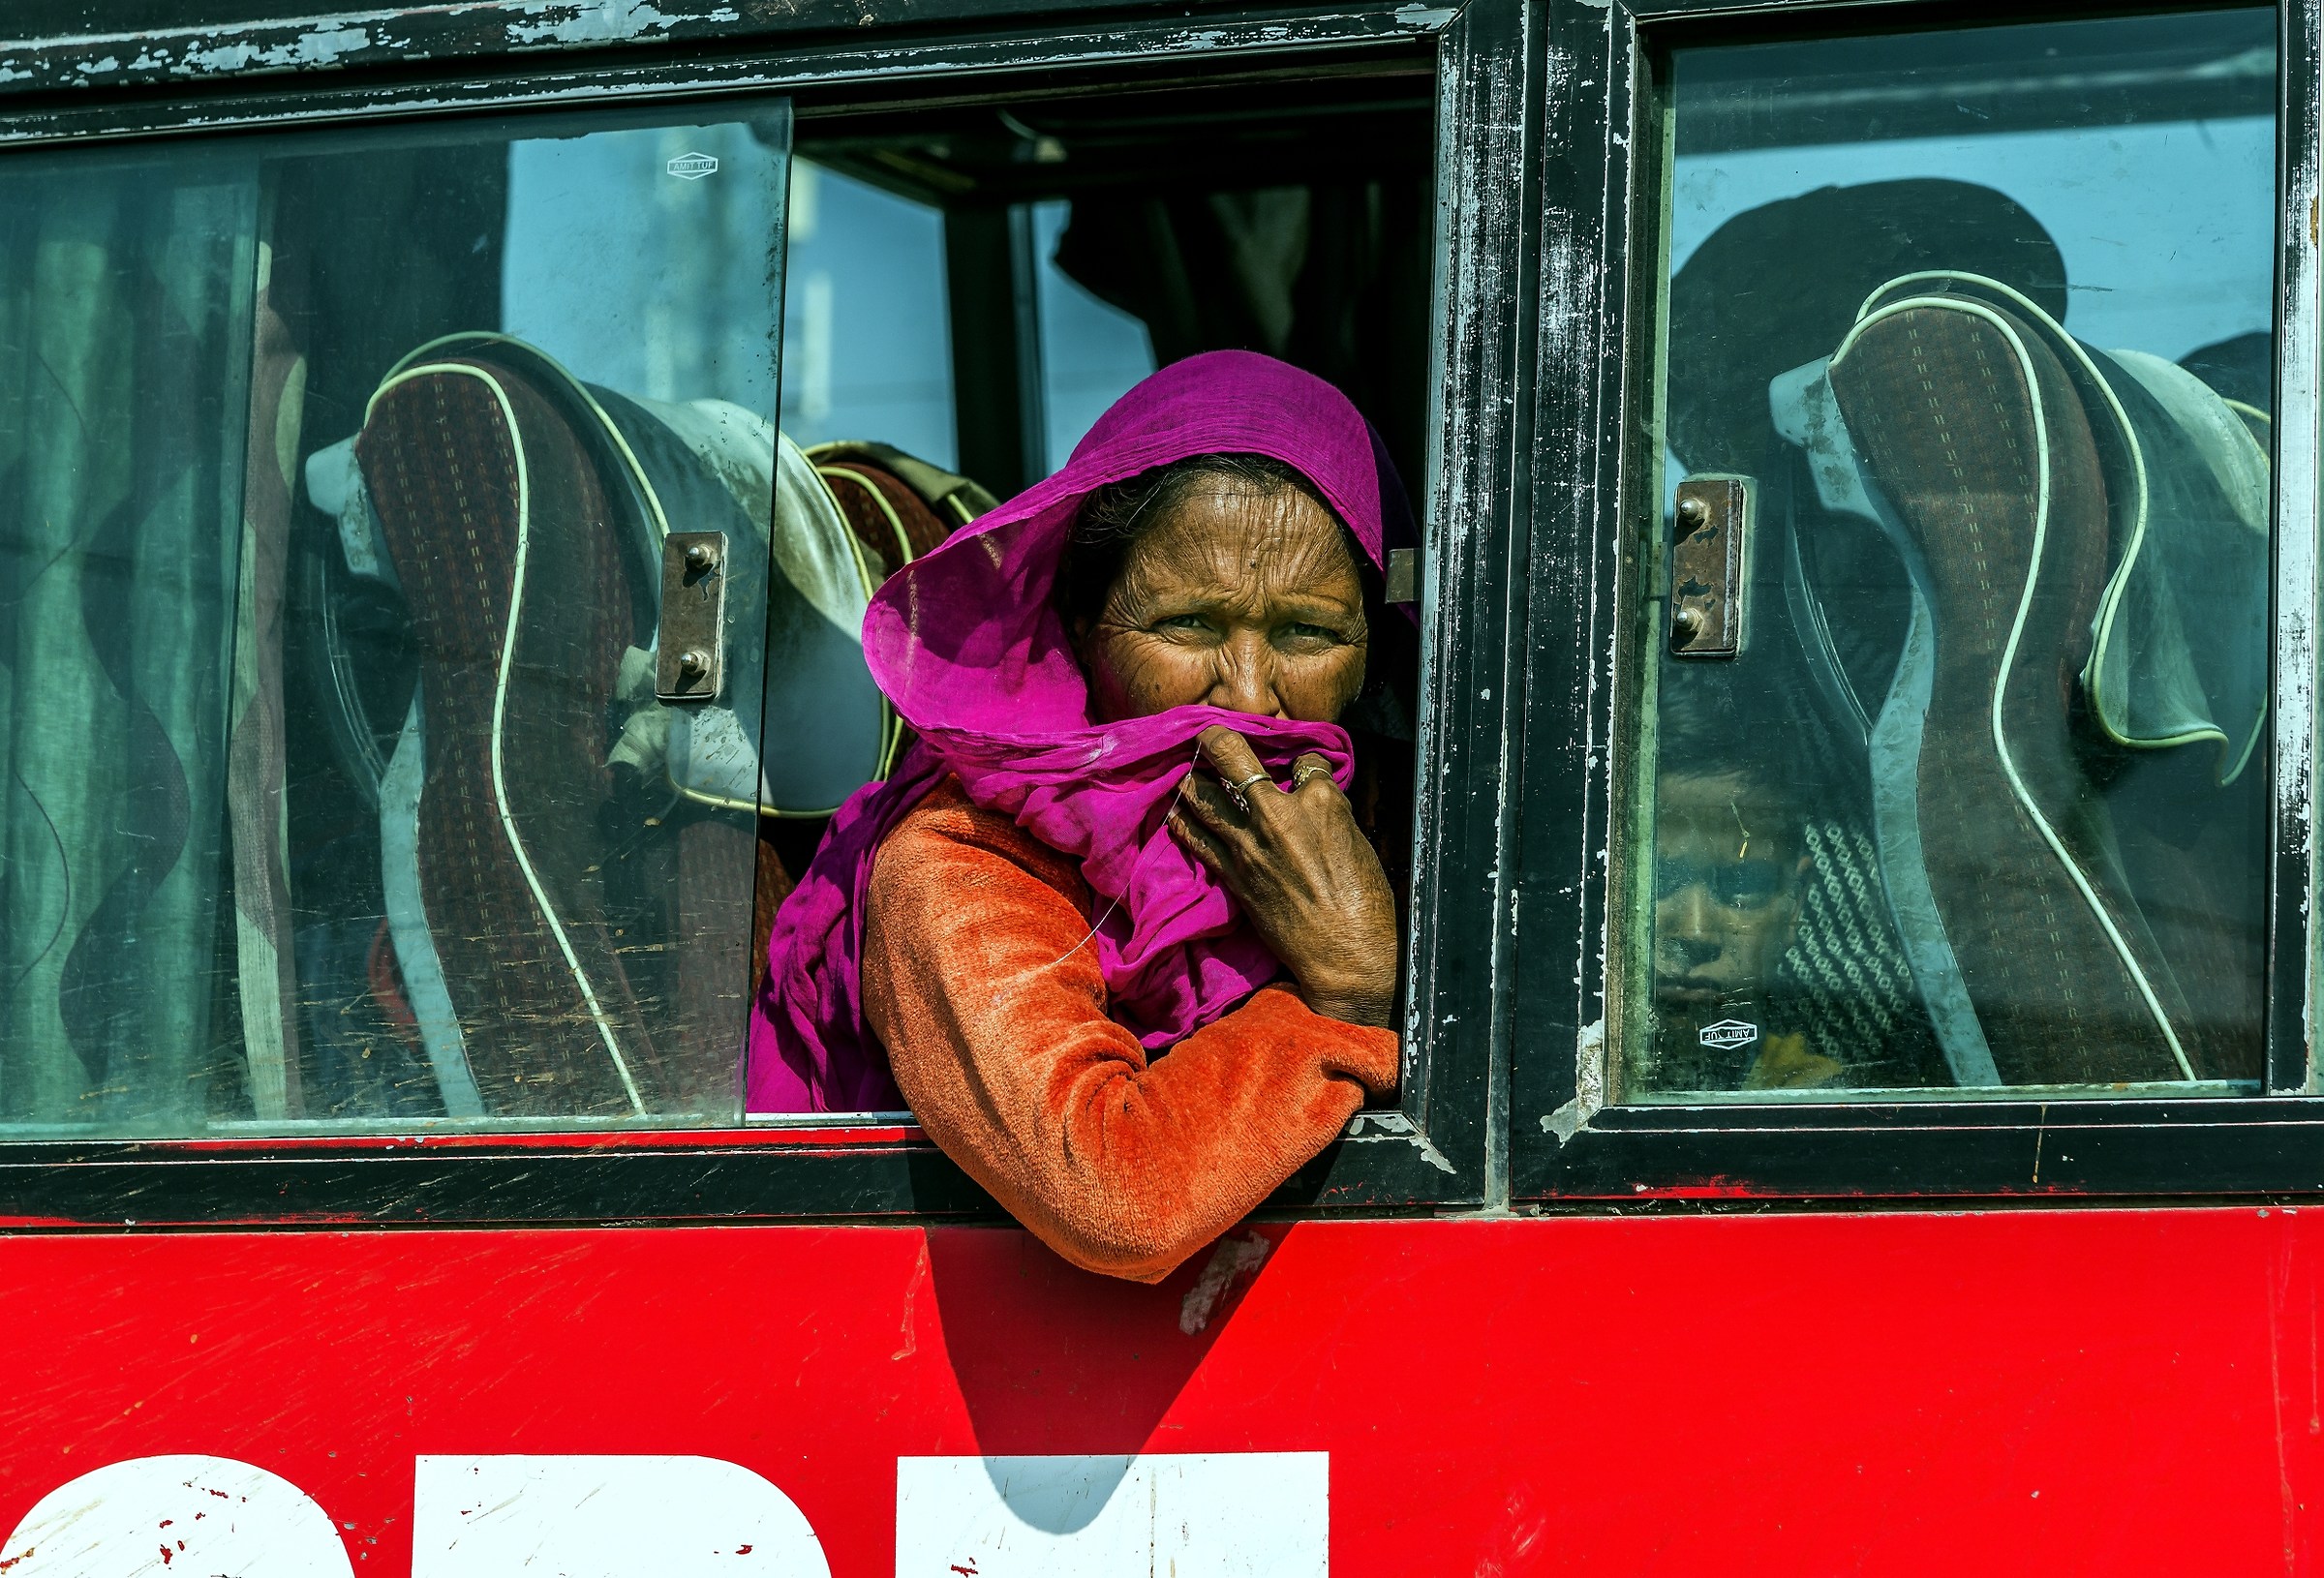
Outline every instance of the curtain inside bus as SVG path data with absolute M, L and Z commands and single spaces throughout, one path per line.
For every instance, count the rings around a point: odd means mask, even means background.
M 241 465 L 255 278 L 257 170 L 239 159 L 184 171 L 139 163 L 15 181 L 0 213 L 0 1115 L 42 1122 L 190 1117 L 203 1110 L 220 1043 L 231 1040 L 232 1003 L 214 979 L 223 882 L 225 755 L 240 564 Z
M 844 646 L 864 591 L 838 514 L 782 515 L 773 504 L 787 112 L 780 103 L 708 127 L 596 116 L 11 154 L 0 173 L 0 1126 L 130 1135 L 452 1123 L 728 1121 L 737 1112 L 757 807 L 790 795 L 834 802 L 825 755 L 803 741 L 770 787 L 758 774 L 771 529 L 790 569 L 773 623 L 799 652 Z M 718 648 L 723 685 L 684 710 L 656 697 L 665 535 L 694 530 L 716 545 L 724 619 L 688 638 Z M 881 713 L 842 707 L 804 659 L 776 676 L 782 706 L 819 705 L 874 743 L 837 770 L 873 772 Z

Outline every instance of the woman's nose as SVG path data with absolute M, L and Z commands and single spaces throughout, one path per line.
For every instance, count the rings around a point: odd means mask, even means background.
M 1262 716 L 1282 716 L 1281 701 L 1276 688 L 1275 653 L 1263 635 L 1239 632 L 1220 646 L 1211 692 L 1206 699 L 1210 705 Z

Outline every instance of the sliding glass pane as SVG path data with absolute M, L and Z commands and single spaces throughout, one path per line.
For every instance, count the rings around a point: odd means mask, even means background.
M 856 559 L 777 508 L 777 472 L 797 464 L 776 434 L 788 113 L 779 101 L 701 118 L 575 117 L 12 154 L 0 162 L 0 1119 L 15 1134 L 62 1128 L 115 1133 L 727 1121 L 738 1115 L 759 804 L 774 794 L 760 774 L 765 630 L 788 620 L 827 660 L 846 660 L 866 589 Z M 856 780 L 875 766 L 881 729 L 874 707 Z
M 1666 313 L 1656 403 L 1664 524 L 1644 632 L 1643 736 L 1627 898 L 1631 1015 L 1620 1085 L 1626 1100 L 2251 1089 L 2262 1073 L 2276 162 L 2274 13 L 2250 9 L 1681 50 L 1667 59 Z

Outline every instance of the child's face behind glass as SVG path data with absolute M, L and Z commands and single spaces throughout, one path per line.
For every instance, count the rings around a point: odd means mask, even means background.
M 1664 774 L 1657 792 L 1654 934 L 1655 997 L 1658 1008 L 1690 1016 L 1757 994 L 1770 985 L 1799 924 L 1799 887 L 1809 863 L 1801 851 L 1797 817 L 1765 787 L 1734 774 L 1708 773 Z

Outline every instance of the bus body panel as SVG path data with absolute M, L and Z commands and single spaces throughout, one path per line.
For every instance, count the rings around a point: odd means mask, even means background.
M 900 1459 L 1088 1458 L 1093 1519 L 1132 1456 L 1328 1453 L 1330 1568 L 1341 1576 L 1566 1571 L 1635 1575 L 2310 1571 L 2311 1503 L 2324 1484 L 2317 1309 L 2324 1215 L 2285 1208 L 1406 1221 L 1248 1227 L 1154 1288 L 1076 1271 L 1021 1230 L 975 1228 L 777 1227 L 34 1235 L 2 1240 L 0 1531 L 76 1476 L 126 1459 L 201 1453 L 268 1471 L 310 1496 L 343 1536 L 353 1573 L 463 1572 L 436 1538 L 413 1563 L 414 1463 L 508 1455 L 718 1459 L 769 1481 L 806 1516 L 836 1575 L 1081 1570 L 1072 1517 L 1015 1563 L 965 1550 L 944 1559 L 924 1508 L 899 1505 Z M 1192 1479 L 1172 1515 L 1200 1526 L 1212 1504 Z M 1251 1458 L 1259 1497 L 1286 1458 Z

